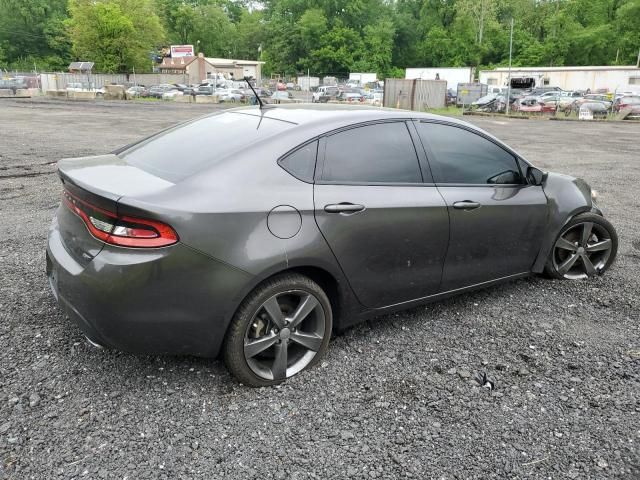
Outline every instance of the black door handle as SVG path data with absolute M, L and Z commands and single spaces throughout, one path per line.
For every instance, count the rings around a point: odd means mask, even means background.
M 481 205 L 480 203 L 467 200 L 463 201 L 460 201 L 453 203 L 453 207 L 456 209 L 471 210 L 479 208 Z
M 354 213 L 359 212 L 365 209 L 364 205 L 348 203 L 341 203 L 337 204 L 329 204 L 324 207 L 325 212 L 330 213 Z

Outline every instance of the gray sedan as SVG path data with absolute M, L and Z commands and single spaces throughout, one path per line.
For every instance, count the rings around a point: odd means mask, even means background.
M 617 233 L 595 204 L 592 190 L 583 180 L 539 170 L 498 139 L 466 122 L 416 112 L 336 105 L 269 105 L 228 110 L 182 124 L 106 155 L 62 160 L 57 165 L 63 188 L 62 201 L 50 228 L 47 249 L 47 272 L 53 292 L 61 306 L 94 344 L 140 353 L 222 356 L 231 372 L 246 386 L 274 385 L 317 363 L 326 350 L 333 330 L 344 329 L 367 318 L 435 301 L 452 295 L 538 273 L 561 279 L 575 280 L 604 273 L 616 258 Z

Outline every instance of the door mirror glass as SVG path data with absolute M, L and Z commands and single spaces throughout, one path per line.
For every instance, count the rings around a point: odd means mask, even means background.
M 529 166 L 527 170 L 527 179 L 530 184 L 535 185 L 542 185 L 543 182 L 546 176 L 546 174 L 540 170 L 534 167 Z
M 487 184 L 515 184 L 522 183 L 520 174 L 518 172 L 511 170 L 506 171 L 502 172 L 493 176 L 486 181 Z

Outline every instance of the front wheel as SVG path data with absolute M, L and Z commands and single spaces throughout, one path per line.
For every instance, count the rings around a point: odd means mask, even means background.
M 546 273 L 553 278 L 575 280 L 603 274 L 611 265 L 616 257 L 618 245 L 618 239 L 616 231 L 612 224 L 601 216 L 590 213 L 585 213 L 576 216 L 565 226 L 557 238 L 545 267 Z
M 278 384 L 317 363 L 327 350 L 332 328 L 332 312 L 330 303 L 325 293 L 315 282 L 304 276 L 297 274 L 285 274 L 266 281 L 255 289 L 242 303 L 232 321 L 226 336 L 223 348 L 223 356 L 228 369 L 239 381 L 248 386 L 258 387 Z

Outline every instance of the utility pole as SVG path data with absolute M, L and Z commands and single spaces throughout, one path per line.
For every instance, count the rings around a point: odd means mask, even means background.
M 510 111 L 510 104 L 511 82 L 511 78 L 512 56 L 513 32 L 514 24 L 514 20 L 512 16 L 511 23 L 510 38 L 509 57 L 508 80 L 508 88 L 506 100 L 506 115 L 509 115 Z
M 480 12 L 479 27 L 478 44 L 481 45 L 482 43 L 483 38 L 484 20 L 484 0 L 480 0 Z

